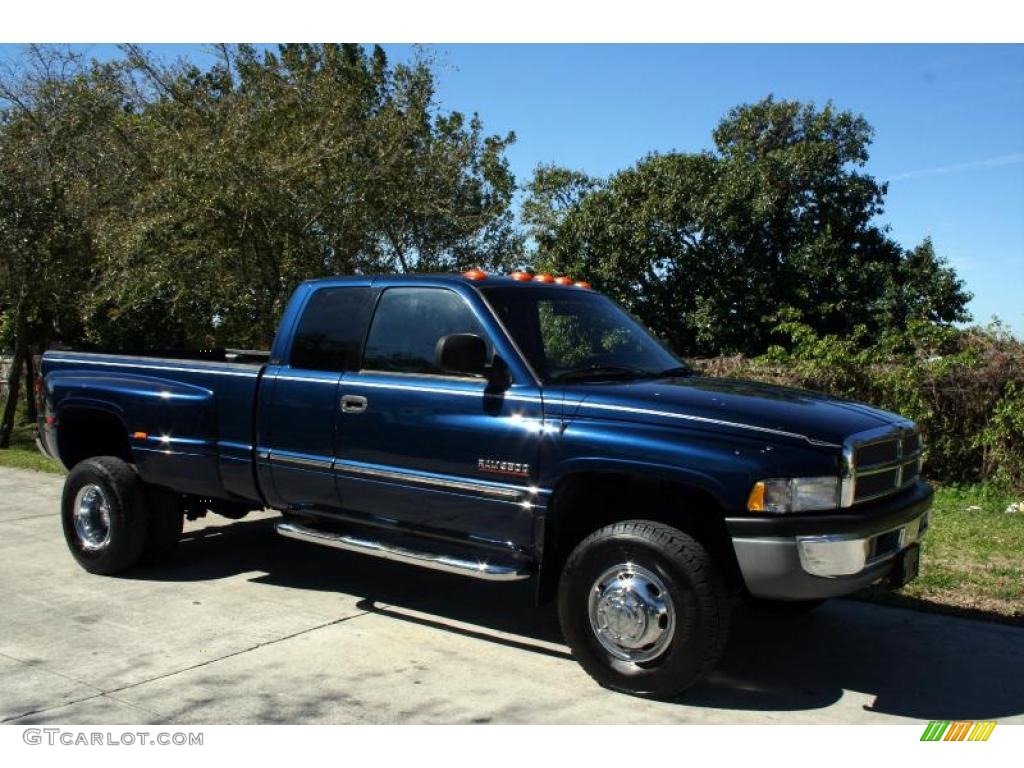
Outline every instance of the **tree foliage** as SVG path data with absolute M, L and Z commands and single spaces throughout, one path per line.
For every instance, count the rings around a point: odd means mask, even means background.
M 19 175 L 35 177 L 0 225 L 36 228 L 22 239 L 36 251 L 65 252 L 85 273 L 70 281 L 76 301 L 33 301 L 40 311 L 49 306 L 62 320 L 29 340 L 36 347 L 55 341 L 119 348 L 222 344 L 268 346 L 283 304 L 299 281 L 329 274 L 458 269 L 478 264 L 496 266 L 514 259 L 522 246 L 509 209 L 515 186 L 504 154 L 515 136 L 487 135 L 479 118 L 441 110 L 435 101 L 433 64 L 425 57 L 392 66 L 381 49 L 350 45 L 285 45 L 266 53 L 246 46 L 218 46 L 218 62 L 204 71 L 186 60 L 165 64 L 137 46 L 125 46 L 123 59 L 104 64 L 69 61 L 63 78 L 45 72 L 30 80 L 14 78 L 33 99 L 15 99 L 13 86 L 5 95 L 3 115 L 4 179 L 17 186 Z M 30 269 L 36 286 L 66 282 L 36 258 Z
M 22 369 L 32 370 L 32 350 L 56 334 L 81 335 L 81 317 L 67 310 L 81 300 L 82 285 L 87 284 L 93 254 L 82 207 L 74 190 L 86 179 L 91 160 L 88 145 L 76 143 L 82 113 L 70 108 L 65 93 L 78 91 L 81 61 L 66 50 L 28 47 L 22 70 L 0 79 L 0 101 L 8 106 L 0 114 L 0 344 L 14 354 L 6 386 L 8 395 L 0 424 L 0 447 L 7 447 L 13 426 Z M 34 409 L 31 390 L 26 386 L 30 414 Z
M 878 224 L 887 187 L 863 171 L 873 131 L 863 118 L 827 105 L 823 108 L 770 98 L 731 110 L 713 132 L 715 152 L 654 154 L 606 180 L 594 180 L 563 168 L 541 167 L 531 182 L 524 208 L 539 268 L 581 275 L 619 299 L 682 353 L 763 352 L 778 336 L 774 330 L 780 321 L 797 319 L 824 335 L 843 335 L 862 325 L 871 338 L 920 317 L 942 324 L 968 319 L 965 306 L 970 297 L 951 268 L 939 258 L 929 240 L 906 252 Z

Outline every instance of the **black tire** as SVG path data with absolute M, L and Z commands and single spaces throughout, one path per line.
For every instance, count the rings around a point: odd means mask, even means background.
M 651 698 L 667 698 L 677 695 L 701 680 L 718 662 L 727 640 L 731 609 L 726 588 L 719 572 L 707 550 L 692 537 L 674 528 L 650 521 L 630 520 L 607 526 L 590 535 L 577 546 L 565 563 L 560 582 L 558 600 L 559 618 L 564 636 L 579 663 L 598 683 L 613 690 Z M 673 610 L 674 630 L 659 642 L 667 643 L 654 659 L 639 661 L 619 659 L 603 645 L 591 620 L 591 592 L 595 593 L 604 574 L 621 563 L 644 569 L 664 585 Z
M 788 601 L 757 598 L 750 598 L 749 602 L 756 609 L 763 612 L 787 615 L 804 615 L 813 612 L 827 601 L 826 599 L 812 599 Z
M 146 543 L 147 520 L 144 487 L 133 467 L 118 457 L 102 456 L 84 460 L 73 467 L 65 482 L 62 498 L 61 517 L 66 542 L 77 562 L 87 571 L 98 574 L 112 574 L 131 568 L 139 561 Z M 81 491 L 83 500 L 89 498 L 97 500 L 93 507 L 105 509 L 109 524 L 100 524 L 90 529 L 91 535 L 84 535 L 76 525 L 76 504 Z
M 181 538 L 184 520 L 184 507 L 180 495 L 160 488 L 147 487 L 148 524 L 145 544 L 140 562 L 146 565 L 156 565 L 166 560 L 176 548 Z

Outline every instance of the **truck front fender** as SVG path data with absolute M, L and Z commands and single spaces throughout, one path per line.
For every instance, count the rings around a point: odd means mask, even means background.
M 557 472 L 556 490 L 558 484 L 574 476 L 584 473 L 618 474 L 676 483 L 698 489 L 711 495 L 721 507 L 727 497 L 727 492 L 718 478 L 700 469 L 650 461 L 631 460 L 623 458 L 591 457 L 582 456 L 567 460 L 559 465 Z

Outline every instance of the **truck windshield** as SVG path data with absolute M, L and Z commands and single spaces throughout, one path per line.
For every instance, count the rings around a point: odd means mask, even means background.
M 663 347 L 647 330 L 613 302 L 600 294 L 574 288 L 561 289 L 548 287 L 496 286 L 483 289 L 485 296 L 533 367 L 545 383 L 593 380 L 606 380 L 689 375 L 690 371 L 682 362 Z

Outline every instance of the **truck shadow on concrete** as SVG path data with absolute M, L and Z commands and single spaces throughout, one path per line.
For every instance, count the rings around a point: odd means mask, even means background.
M 796 713 L 829 707 L 850 690 L 873 698 L 864 710 L 921 720 L 993 719 L 1024 714 L 1024 629 L 849 600 L 834 600 L 807 616 L 773 615 L 740 605 L 734 614 L 730 642 L 715 673 L 679 698 L 678 705 Z M 339 592 L 359 598 L 359 609 L 399 620 L 573 662 L 560 634 L 554 605 L 534 606 L 534 580 L 500 585 L 406 566 L 277 537 L 271 518 L 198 529 L 187 534 L 170 563 L 134 573 L 131 578 L 176 582 L 207 581 L 260 571 L 253 582 L 294 589 Z

